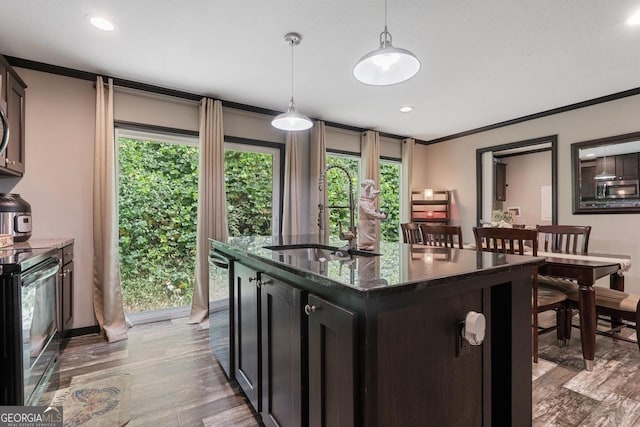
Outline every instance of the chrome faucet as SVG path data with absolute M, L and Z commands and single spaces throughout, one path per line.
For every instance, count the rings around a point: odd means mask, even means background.
M 332 169 L 340 169 L 347 177 L 349 185 L 349 206 L 343 206 L 336 205 L 332 206 L 326 206 L 326 208 L 333 209 L 349 209 L 349 227 L 347 231 L 343 231 L 342 224 L 339 222 L 339 239 L 348 241 L 348 249 L 357 249 L 356 239 L 357 235 L 355 224 L 355 204 L 353 190 L 353 184 L 351 176 L 347 169 L 338 165 L 330 165 L 324 169 L 320 176 L 318 188 L 321 191 L 325 190 L 325 178 L 328 171 Z M 318 225 L 321 231 L 324 229 L 324 213 L 325 207 L 321 202 L 318 206 Z

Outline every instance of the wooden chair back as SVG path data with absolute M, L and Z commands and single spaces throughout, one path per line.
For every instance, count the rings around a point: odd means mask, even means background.
M 401 226 L 404 244 L 405 243 L 421 244 L 423 241 L 419 225 L 416 223 L 402 223 Z
M 478 251 L 486 251 L 524 255 L 525 246 L 530 245 L 534 257 L 537 255 L 538 245 L 538 234 L 537 230 L 531 229 L 507 228 L 479 227 L 474 227 L 473 230 L 476 243 L 476 247 Z
M 463 249 L 462 231 L 460 226 L 433 224 L 420 224 L 420 228 L 422 232 L 423 242 L 426 245 L 455 248 L 455 243 L 454 239 L 457 235 L 457 243 L 459 248 Z
M 544 235 L 543 248 L 544 252 L 560 251 L 576 253 L 584 252 L 588 252 L 588 246 L 591 227 L 587 226 L 559 225 L 538 225 L 537 227 L 541 240 Z

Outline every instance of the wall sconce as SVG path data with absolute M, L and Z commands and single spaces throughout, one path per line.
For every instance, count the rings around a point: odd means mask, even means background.
M 425 189 L 424 192 L 424 200 L 433 200 L 433 189 Z

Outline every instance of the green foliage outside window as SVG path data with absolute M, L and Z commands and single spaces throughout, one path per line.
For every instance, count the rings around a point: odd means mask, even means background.
M 273 156 L 269 154 L 234 150 L 225 150 L 225 182 L 226 188 L 227 216 L 230 236 L 253 235 L 272 235 L 273 182 Z
M 387 213 L 387 219 L 381 222 L 381 236 L 384 241 L 397 242 L 399 238 L 400 174 L 400 164 L 384 162 L 380 166 L 380 180 L 379 187 L 381 191 L 379 204 L 381 210 Z M 326 180 L 328 193 L 328 202 L 330 206 L 348 206 L 348 182 L 343 172 L 332 168 L 327 174 Z M 356 157 L 332 154 L 327 156 L 327 166 L 336 165 L 345 167 L 352 177 L 356 210 L 355 220 L 357 225 L 357 204 L 360 193 L 359 180 L 359 173 L 360 159 Z M 331 236 L 337 236 L 340 222 L 345 230 L 349 223 L 349 213 L 347 209 L 331 209 L 329 217 L 329 228 Z
M 349 206 L 349 184 L 346 175 L 340 169 L 330 169 L 326 175 L 325 180 L 329 206 Z M 360 159 L 356 157 L 352 157 L 336 155 L 327 155 L 327 166 L 341 166 L 348 170 L 352 180 L 354 203 L 356 203 L 356 208 L 354 220 L 357 228 L 358 215 L 357 204 L 359 193 L 359 165 Z M 330 236 L 338 236 L 340 223 L 344 229 L 346 231 L 349 225 L 349 209 L 330 209 L 328 219 Z
M 191 304 L 194 279 L 197 211 L 198 147 L 194 146 L 125 138 L 119 138 L 119 245 L 121 278 L 125 311 L 134 312 Z M 273 159 L 271 154 L 232 150 L 225 150 L 225 178 L 229 231 L 229 235 L 271 235 L 273 201 L 272 188 Z M 388 213 L 388 218 L 380 224 L 383 240 L 398 241 L 399 191 L 399 164 L 383 163 L 381 167 L 381 209 Z M 330 205 L 348 206 L 348 184 L 342 171 L 331 170 L 326 177 Z M 352 176 L 356 203 L 359 196 L 359 158 L 331 155 L 327 157 L 328 165 L 337 164 L 348 169 Z M 333 209 L 330 213 L 330 233 L 336 237 L 340 221 L 346 229 L 349 223 L 348 209 Z
M 396 163 L 385 163 L 380 163 L 380 209 L 387 214 L 387 218 L 381 222 L 381 230 L 382 240 L 391 242 L 395 242 L 399 241 L 400 215 L 400 164 Z
M 194 276 L 197 210 L 198 146 L 161 143 L 134 139 L 119 138 L 119 240 L 120 266 L 124 306 L 127 313 L 167 307 L 191 304 Z

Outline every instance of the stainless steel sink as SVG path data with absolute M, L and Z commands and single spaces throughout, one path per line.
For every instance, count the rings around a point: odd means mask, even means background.
M 316 244 L 300 244 L 298 245 L 265 246 L 265 248 L 281 254 L 309 260 L 322 262 L 327 261 L 334 261 L 349 260 L 358 257 L 366 257 L 381 256 L 378 253 L 341 248 Z

